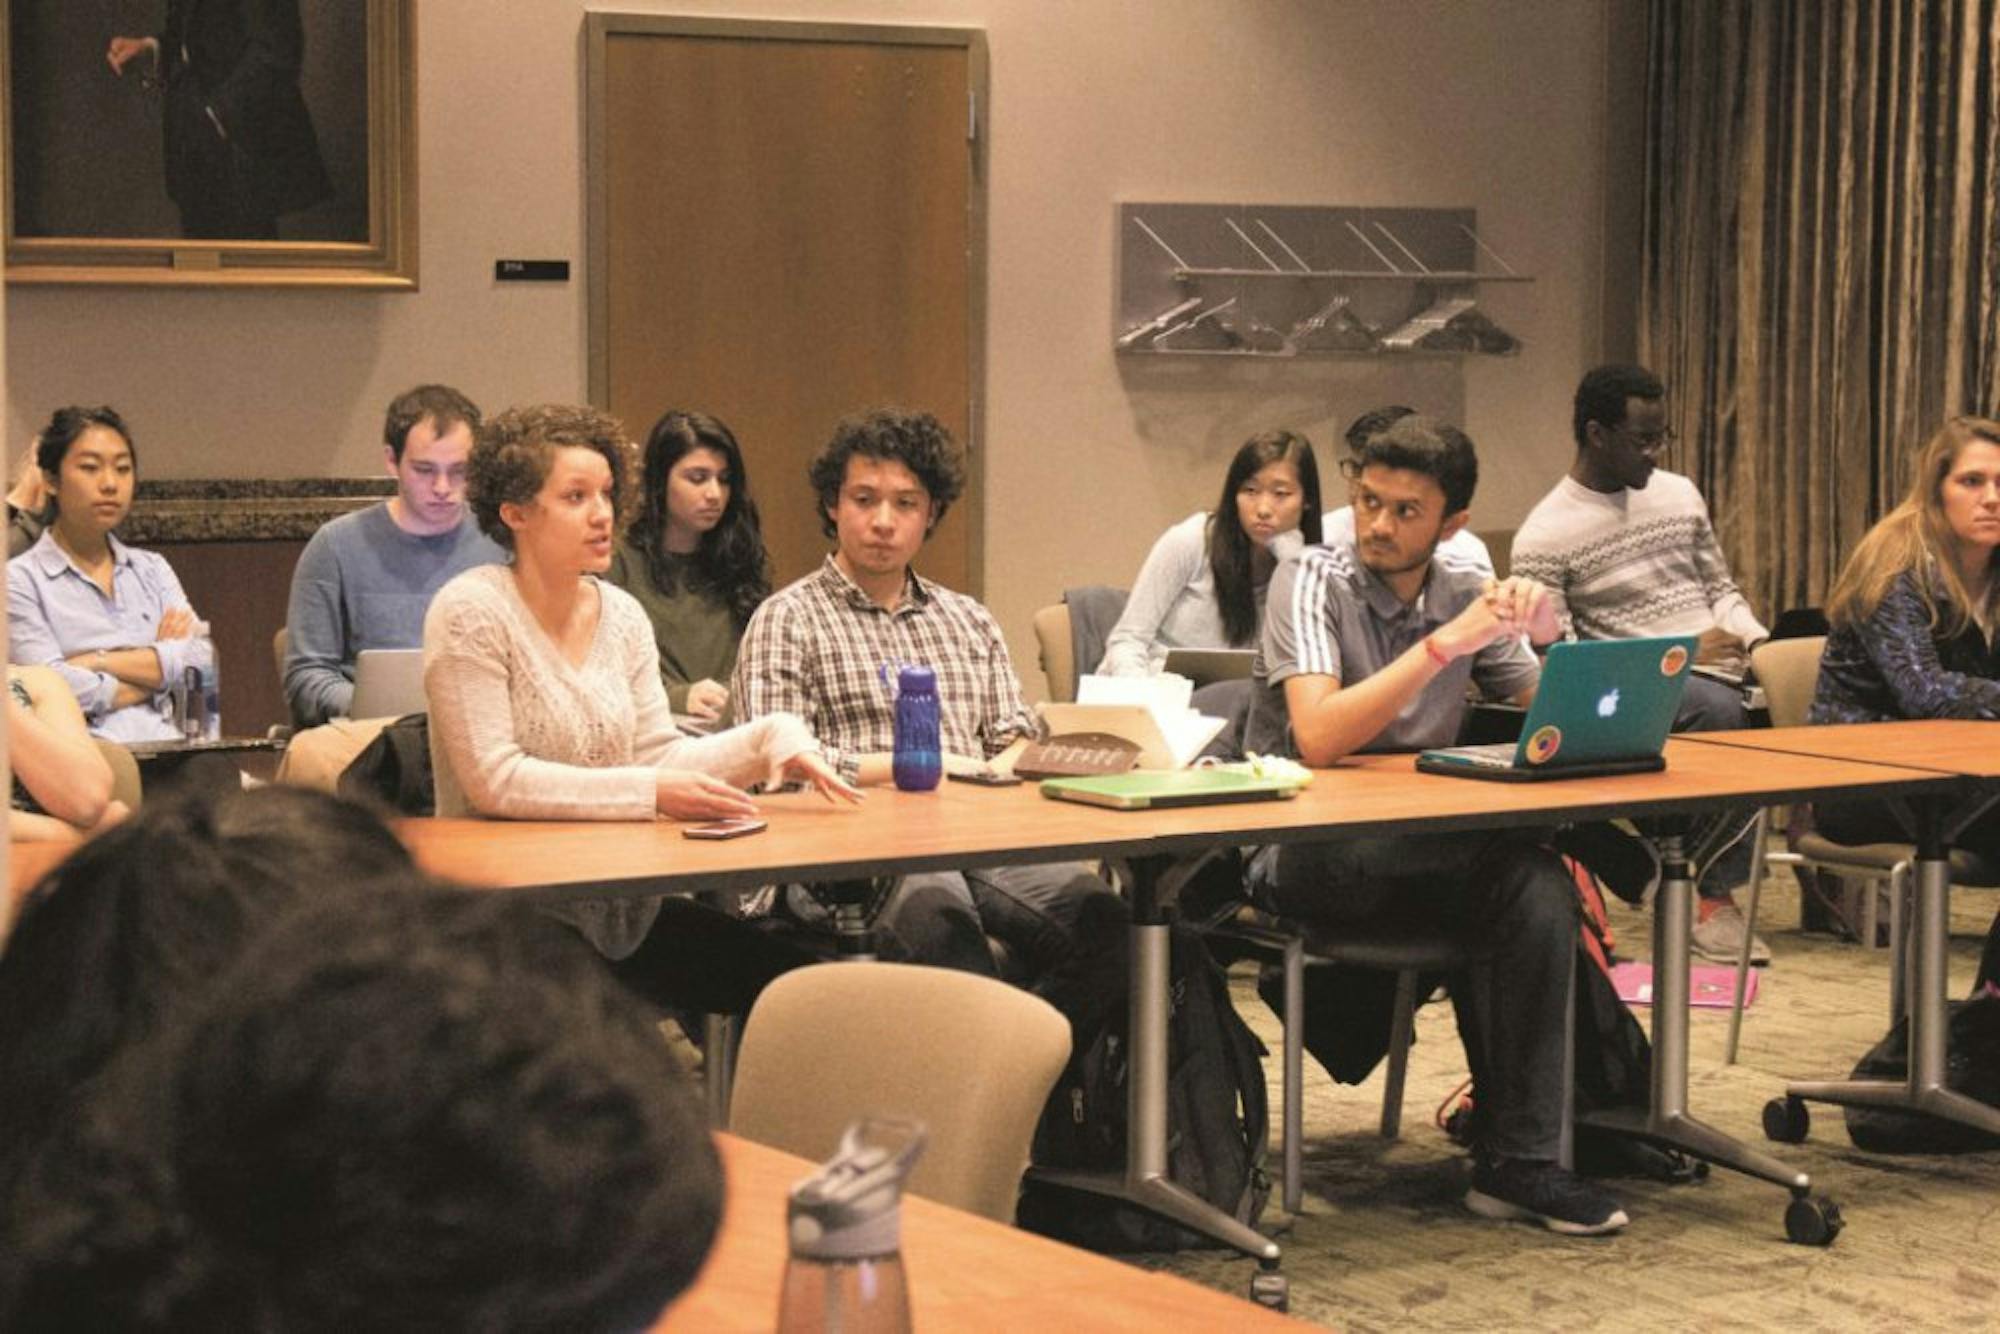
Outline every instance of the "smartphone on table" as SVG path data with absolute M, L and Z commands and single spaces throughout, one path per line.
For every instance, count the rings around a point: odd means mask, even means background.
M 704 840 L 726 840 L 761 832 L 768 826 L 764 818 L 743 817 L 684 826 L 682 830 L 684 838 Z
M 946 777 L 951 780 L 980 786 L 1003 787 L 1019 785 L 1023 780 L 1015 775 L 988 768 L 984 769 L 963 771 L 948 771 Z

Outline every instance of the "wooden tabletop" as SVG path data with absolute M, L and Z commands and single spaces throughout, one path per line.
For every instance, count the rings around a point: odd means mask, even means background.
M 2000 777 L 2000 722 L 1938 719 L 1742 730 L 1688 735 L 1685 740 L 1777 754 L 1816 756 L 1921 769 L 1983 779 Z
M 922 795 L 875 788 L 860 807 L 834 806 L 812 795 L 788 794 L 760 800 L 770 825 L 764 833 L 720 843 L 687 841 L 671 821 L 631 824 L 514 822 L 460 819 L 404 821 L 398 829 L 422 865 L 435 874 L 472 885 L 535 890 L 550 898 L 589 893 L 653 893 L 994 864 L 1184 852 L 1220 842 L 1277 842 L 1423 829 L 1438 831 L 1694 811 L 1724 798 L 1767 805 L 1832 792 L 1851 798 L 1952 787 L 1957 780 L 1941 773 L 1802 755 L 1765 755 L 1747 764 L 1740 751 L 1674 740 L 1667 747 L 1668 768 L 1658 773 L 1526 783 L 1496 783 L 1417 773 L 1411 755 L 1358 756 L 1321 772 L 1297 799 L 1145 811 L 1119 811 L 1045 799 L 1032 784 L 1000 790 L 952 784 Z
M 912 1322 L 918 1330 L 978 1330 L 1079 1329 L 1112 1331 L 1297 1329 L 1296 1324 L 1249 1302 L 1170 1275 L 1143 1270 L 921 1198 L 907 1197 L 903 1205 L 903 1258 L 912 1293 Z M 717 1134 L 729 1184 L 723 1220 L 715 1248 L 692 1288 L 665 1314 L 655 1331 L 767 1331 L 775 1326 L 786 1256 L 785 1203 L 791 1185 L 814 1170 L 801 1158 L 725 1134 Z
M 1820 792 L 1854 797 L 1927 790 L 1951 790 L 1955 780 L 1938 773 L 1817 757 L 1769 755 L 1747 764 L 1740 753 L 1672 740 L 1666 746 L 1667 768 L 1651 773 L 1513 783 L 1486 781 L 1417 772 L 1412 754 L 1354 756 L 1314 775 L 1314 781 L 1294 801 L 1185 808 L 1156 814 L 1161 827 L 1155 848 L 1166 851 L 1223 837 L 1248 842 L 1304 841 L 1321 837 L 1519 826 L 1642 815 L 1690 813 L 1724 801 L 1773 805 Z
M 480 886 L 578 891 L 645 892 L 757 886 L 781 879 L 823 880 L 1006 863 L 1088 859 L 1144 849 L 1154 833 L 1145 821 L 1118 820 L 1116 812 L 1042 799 L 1031 784 L 999 790 L 946 782 L 927 794 L 872 787 L 860 805 L 834 804 L 814 794 L 787 793 L 757 798 L 769 828 L 749 836 L 723 841 L 689 841 L 670 820 L 629 823 L 412 819 L 399 822 L 398 831 L 421 865 L 438 876 Z

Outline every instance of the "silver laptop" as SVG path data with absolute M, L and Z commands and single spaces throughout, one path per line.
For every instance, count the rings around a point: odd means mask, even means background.
M 1188 678 L 1196 688 L 1219 682 L 1247 679 L 1251 676 L 1255 649 L 1175 647 L 1169 649 L 1161 670 Z
M 348 713 L 353 718 L 399 717 L 428 710 L 423 681 L 422 649 L 364 650 L 357 656 L 354 691 Z

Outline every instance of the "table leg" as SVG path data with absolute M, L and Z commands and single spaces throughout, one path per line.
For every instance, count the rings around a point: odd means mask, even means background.
M 1895 1109 L 1928 1114 L 2000 1135 L 2000 1110 L 1945 1087 L 1948 1040 L 1948 957 L 1950 867 L 1941 843 L 1934 838 L 1929 847 L 1920 839 L 1916 875 L 1912 975 L 1908 999 L 1910 1060 L 1906 1081 L 1856 1080 L 1793 1083 L 1787 1086 L 1787 1102 L 1810 1099 L 1839 1105 Z
M 1677 834 L 1658 838 L 1663 871 L 1654 911 L 1653 936 L 1652 1076 L 1650 1105 L 1647 1109 L 1619 1108 L 1593 1112 L 1578 1119 L 1583 1123 L 1677 1149 L 1696 1157 L 1785 1187 L 1799 1198 L 1811 1192 L 1810 1176 L 1763 1152 L 1755 1150 L 1692 1116 L 1688 1111 L 1689 967 L 1692 873 Z
M 1271 1268 L 1281 1260 L 1278 1244 L 1170 1180 L 1167 1163 L 1171 933 L 1167 908 L 1174 886 L 1200 863 L 1138 858 L 1120 868 L 1128 883 L 1132 901 L 1127 1159 L 1123 1173 L 1034 1169 L 1038 1181 L 1113 1198 L 1146 1210 L 1230 1246 Z
M 703 1069 L 704 1097 L 709 1126 L 715 1130 L 727 1130 L 731 1095 L 733 1087 L 738 1029 L 737 1016 L 726 1014 L 706 1014 L 704 1019 Z

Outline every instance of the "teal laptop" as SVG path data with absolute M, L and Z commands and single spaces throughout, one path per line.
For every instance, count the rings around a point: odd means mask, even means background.
M 1549 649 L 1534 702 L 1526 715 L 1518 742 L 1428 750 L 1418 755 L 1417 768 L 1426 772 L 1497 781 L 1528 781 L 1652 771 L 1666 767 L 1662 752 L 1692 667 L 1696 639 L 1692 635 L 1638 639 L 1559 642 Z

